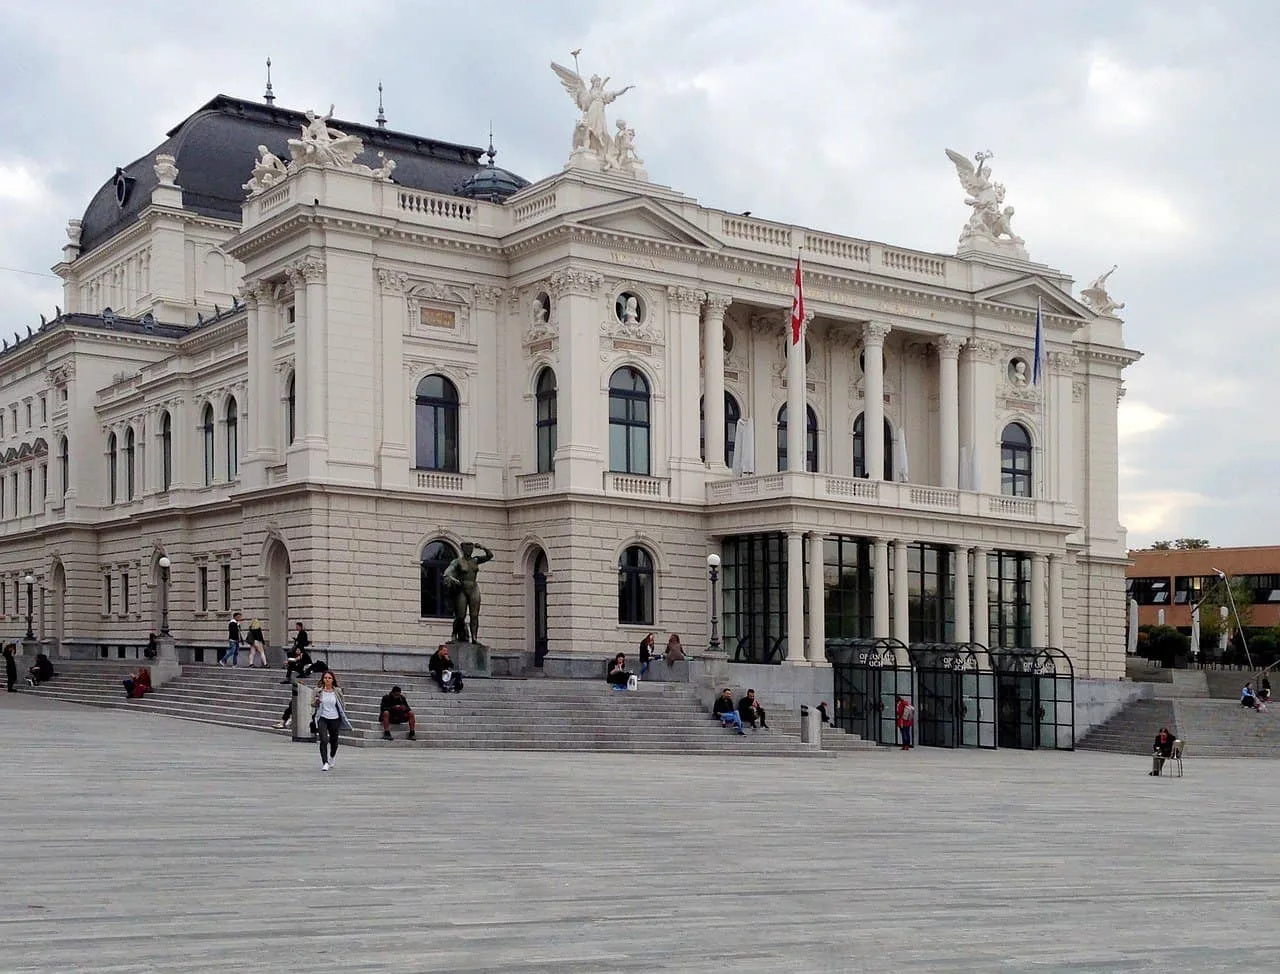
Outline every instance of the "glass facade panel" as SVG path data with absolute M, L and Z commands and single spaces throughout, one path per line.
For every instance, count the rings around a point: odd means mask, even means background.
M 997 551 L 988 554 L 988 582 L 989 648 L 1031 648 L 1030 591 L 1031 557 L 1024 552 Z

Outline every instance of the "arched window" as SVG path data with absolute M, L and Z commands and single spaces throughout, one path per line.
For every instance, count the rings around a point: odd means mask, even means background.
M 171 415 L 167 411 L 162 413 L 160 426 L 162 481 L 162 490 L 167 492 L 171 488 L 172 482 L 172 424 Z
M 853 430 L 853 476 L 859 478 L 867 477 L 865 442 L 865 414 L 859 414 L 854 423 Z M 884 479 L 890 481 L 894 479 L 893 458 L 894 454 L 892 428 L 887 418 L 884 421 L 884 445 L 883 449 L 884 465 Z
M 227 405 L 226 414 L 227 481 L 232 482 L 238 478 L 238 408 L 235 398 L 230 398 Z
M 107 443 L 107 457 L 109 492 L 109 503 L 116 504 L 118 493 L 117 468 L 117 436 L 113 433 L 109 433 Z
M 818 472 L 818 426 L 816 414 L 812 407 L 806 406 L 807 428 L 805 442 L 805 469 L 809 472 Z M 788 408 L 785 403 L 779 410 L 777 421 L 778 461 L 778 471 L 788 470 L 787 439 L 788 418 L 787 413 Z
M 285 419 L 286 445 L 292 445 L 295 439 L 296 425 L 296 373 L 290 373 L 287 383 L 285 406 Z
M 455 472 L 459 471 L 459 398 L 456 388 L 450 380 L 434 373 L 422 379 L 417 386 L 415 411 L 416 465 L 419 469 Z
M 724 409 L 725 428 L 724 441 L 725 445 L 724 460 L 726 466 L 732 467 L 737 431 L 737 423 L 741 417 L 740 408 L 735 398 L 726 390 L 724 397 L 725 402 Z M 700 402 L 700 457 L 706 463 L 705 426 L 705 397 L 701 397 Z
M 629 546 L 620 556 L 618 564 L 618 583 L 619 587 L 618 610 L 618 621 L 623 624 L 652 625 L 654 621 L 654 569 L 652 555 L 641 546 Z
M 1001 440 L 1001 493 L 1008 496 L 1023 497 L 1032 497 L 1032 447 L 1031 438 L 1026 428 L 1017 422 L 1006 425 L 1002 433 Z
M 420 569 L 420 613 L 423 618 L 453 618 L 453 601 L 451 595 L 446 591 L 443 581 L 444 571 L 456 556 L 457 552 L 449 542 L 442 540 L 436 540 L 427 544 L 423 550 Z
M 548 367 L 543 369 L 538 376 L 536 388 L 536 426 L 537 472 L 541 473 L 554 471 L 554 457 L 557 446 L 557 395 L 556 376 L 552 369 Z
M 214 478 L 214 438 L 215 434 L 214 421 L 214 412 L 212 404 L 206 404 L 202 417 L 202 430 L 204 482 L 206 486 L 212 485 Z
M 639 370 L 626 366 L 616 370 L 611 377 L 609 387 L 609 425 L 610 471 L 648 476 L 650 471 L 650 392 L 647 380 Z
M 135 494 L 135 432 L 131 426 L 126 432 L 124 454 L 125 452 L 126 484 L 126 500 L 133 501 Z
M 62 493 L 64 498 L 69 490 L 69 443 L 67 437 L 62 437 L 59 442 L 59 461 Z

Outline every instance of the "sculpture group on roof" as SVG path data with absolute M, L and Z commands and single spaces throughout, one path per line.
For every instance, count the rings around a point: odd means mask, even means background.
M 397 163 L 382 152 L 378 154 L 381 164 L 377 169 L 354 162 L 364 149 L 363 140 L 357 136 L 347 134 L 331 126 L 335 108 L 331 105 L 329 113 L 321 117 L 311 110 L 305 112 L 306 123 L 301 126 L 300 138 L 288 140 L 291 159 L 287 164 L 263 145 L 258 146 L 259 154 L 248 181 L 243 187 L 252 198 L 284 180 L 296 168 L 309 165 L 341 169 L 368 175 L 380 180 L 389 181 Z
M 610 134 L 604 108 L 635 86 L 629 85 L 615 91 L 606 89 L 609 79 L 593 74 L 588 83 L 576 69 L 576 54 L 575 50 L 575 70 L 553 62 L 550 66 L 581 113 L 574 127 L 571 156 L 566 168 L 585 168 L 618 173 L 640 179 L 648 179 L 635 148 L 635 131 L 619 119 L 616 136 Z
M 968 195 L 964 203 L 972 209 L 971 216 L 960 234 L 959 243 L 960 248 L 972 247 L 1006 253 L 1023 259 L 1027 257 L 1023 239 L 1012 231 L 1011 220 L 1015 211 L 1013 207 L 1004 205 L 1005 187 L 991 178 L 991 172 L 986 164 L 993 154 L 989 151 L 976 153 L 973 162 L 959 153 L 947 148 L 946 154 L 955 166 L 960 182 Z
M 1119 266 L 1114 264 L 1111 269 L 1097 277 L 1089 286 L 1081 290 L 1081 301 L 1099 315 L 1114 317 L 1114 312 L 1123 309 L 1126 305 L 1122 302 L 1116 302 L 1109 294 L 1107 288 L 1107 281 Z

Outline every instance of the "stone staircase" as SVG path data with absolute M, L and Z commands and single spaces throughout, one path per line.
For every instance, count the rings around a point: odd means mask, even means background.
M 358 746 L 437 747 L 549 750 L 602 750 L 623 752 L 737 754 L 768 756 L 829 756 L 833 750 L 872 749 L 876 745 L 828 728 L 822 752 L 799 744 L 799 714 L 770 713 L 771 730 L 748 731 L 745 738 L 723 729 L 712 719 L 693 686 L 677 683 L 642 683 L 638 692 L 616 692 L 601 681 L 534 679 L 469 681 L 461 694 L 443 694 L 425 678 L 410 675 L 354 673 L 343 677 L 344 694 L 355 731 L 349 742 Z M 281 683 L 282 670 L 227 669 L 214 666 L 185 666 L 182 675 L 141 700 L 126 700 L 120 680 L 138 664 L 124 661 L 63 661 L 55 661 L 60 676 L 49 684 L 25 692 L 81 704 L 140 712 L 284 735 L 271 729 L 290 698 L 290 686 Z M 400 685 L 414 708 L 418 727 L 416 743 L 402 739 L 407 728 L 396 729 L 394 742 L 382 742 L 377 710 L 382 694 L 393 684 Z
M 1177 702 L 1165 699 L 1147 699 L 1133 702 L 1102 724 L 1091 729 L 1076 744 L 1076 749 L 1122 753 L 1144 756 L 1151 753 L 1154 739 L 1161 727 L 1167 727 L 1177 736 L 1181 736 L 1176 717 Z
M 1242 707 L 1237 700 L 1203 699 L 1181 699 L 1172 702 L 1181 736 L 1186 742 L 1187 756 L 1280 758 L 1280 702 L 1274 703 L 1261 712 Z

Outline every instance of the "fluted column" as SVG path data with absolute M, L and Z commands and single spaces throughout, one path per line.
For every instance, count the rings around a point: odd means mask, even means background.
M 806 656 L 810 663 L 822 663 L 826 662 L 825 651 L 825 590 L 824 567 L 824 536 L 819 532 L 808 532 L 808 620 L 809 638 Z
M 893 636 L 906 644 L 910 643 L 909 625 L 908 574 L 908 545 L 905 540 L 897 539 L 893 542 L 894 551 L 893 618 Z
M 950 335 L 943 335 L 935 343 L 939 358 L 939 433 L 940 455 L 940 485 L 945 488 L 955 489 L 958 485 L 959 463 L 959 401 L 958 358 L 964 340 Z
M 378 478 L 382 486 L 406 486 L 410 483 L 412 463 L 406 433 L 407 396 L 405 392 L 404 359 L 403 352 L 407 322 L 406 292 L 410 282 L 407 275 L 386 268 L 377 270 L 380 296 L 380 353 L 378 361 L 381 402 L 380 443 L 377 452 Z
M 988 550 L 976 547 L 973 552 L 973 609 L 972 620 L 973 636 L 972 641 L 990 648 L 988 593 Z
M 788 314 L 786 339 L 787 350 L 787 470 L 803 472 L 806 468 L 805 457 L 805 445 L 807 429 L 807 383 L 805 349 L 807 327 L 802 327 L 799 342 L 792 340 L 790 318 Z
M 797 531 L 787 533 L 787 640 L 786 663 L 804 663 L 804 581 L 803 534 Z
M 969 421 L 966 425 L 971 432 L 972 442 L 967 445 L 972 458 L 971 469 L 977 472 L 976 483 L 969 483 L 970 489 L 999 494 L 999 457 L 995 419 L 996 363 L 1000 355 L 1000 346 L 993 341 L 982 339 L 970 339 L 966 344 L 966 360 L 968 380 L 965 384 L 969 400 L 961 406 L 969 411 Z
M 1047 559 L 1044 554 L 1036 553 L 1032 555 L 1030 595 L 1031 603 L 1031 642 L 1033 647 L 1043 647 L 1047 645 L 1046 577 Z
M 864 376 L 864 454 L 867 476 L 873 480 L 883 480 L 885 469 L 884 442 L 883 377 L 883 342 L 891 330 L 889 323 L 873 321 L 866 324 L 864 330 L 863 354 Z
M 1048 557 L 1048 645 L 1060 649 L 1064 649 L 1063 586 L 1063 556 L 1054 553 Z
M 600 489 L 602 467 L 607 467 L 607 409 L 601 393 L 601 380 L 607 381 L 609 376 L 601 376 L 599 334 L 601 316 L 600 295 L 603 279 L 598 273 L 570 267 L 551 274 L 548 291 L 554 304 L 553 321 L 560 342 L 560 364 L 557 370 L 557 448 L 555 458 L 556 487 L 593 491 Z
M 890 612 L 888 544 L 885 539 L 873 539 L 873 638 L 885 638 L 890 636 Z
M 300 315 L 296 328 L 306 333 L 308 349 L 306 378 L 310 390 L 306 400 L 307 421 L 306 438 L 310 441 L 324 441 L 327 436 L 327 302 L 324 265 L 318 260 L 308 258 L 299 266 L 305 280 L 307 297 L 305 320 Z
M 957 546 L 954 550 L 954 631 L 953 638 L 955 642 L 968 642 L 971 638 L 970 605 L 969 549 L 964 546 Z
M 729 295 L 709 293 L 703 306 L 703 384 L 703 400 L 705 463 L 712 472 L 722 472 L 724 468 L 725 440 L 725 415 L 724 408 L 725 388 L 724 365 L 724 316 L 732 300 Z

